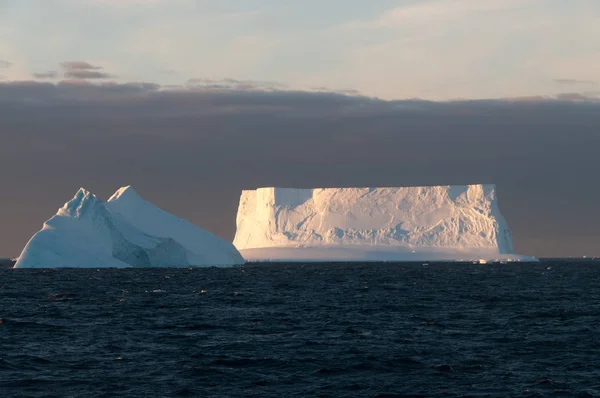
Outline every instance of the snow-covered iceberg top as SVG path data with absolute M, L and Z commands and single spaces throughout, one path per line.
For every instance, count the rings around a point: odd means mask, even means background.
M 248 261 L 419 261 L 423 260 L 460 261 L 486 260 L 491 261 L 535 261 L 534 258 L 514 254 L 511 233 L 498 207 L 495 185 L 480 185 L 412 187 L 299 189 L 281 188 L 263 188 L 242 191 L 237 217 L 237 228 L 234 244 Z
M 131 186 L 120 188 L 107 202 L 102 202 L 93 194 L 83 188 L 50 219 L 44 223 L 43 228 L 30 239 L 17 261 L 14 268 L 48 268 L 67 267 L 72 268 L 121 267 L 176 267 L 229 266 L 241 264 L 245 261 L 232 244 L 186 221 L 164 211 L 141 198 Z

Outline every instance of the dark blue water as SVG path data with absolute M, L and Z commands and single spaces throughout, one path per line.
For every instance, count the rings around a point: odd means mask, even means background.
M 24 270 L 0 269 L 0 396 L 63 397 L 67 396 L 123 397 L 179 396 L 222 397 L 246 396 L 267 397 L 397 397 L 412 396 L 443 397 L 462 396 L 485 397 L 600 396 L 600 262 L 546 261 L 536 265 L 410 264 L 253 265 L 230 269 Z

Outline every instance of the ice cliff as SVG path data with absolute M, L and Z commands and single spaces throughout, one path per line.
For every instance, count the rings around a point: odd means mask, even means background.
M 397 187 L 389 188 L 337 188 L 315 189 L 263 188 L 242 191 L 237 217 L 237 229 L 234 244 L 246 259 L 252 261 L 308 261 L 315 260 L 338 261 L 362 260 L 383 261 L 457 260 L 535 260 L 529 257 L 514 254 L 511 234 L 499 210 L 494 185 L 470 185 L 464 186 Z
M 232 244 L 221 239 L 216 236 L 162 210 L 141 198 L 131 187 L 125 187 L 118 190 L 107 202 L 103 202 L 94 195 L 83 188 L 50 219 L 44 223 L 43 228 L 30 239 L 17 261 L 14 268 L 44 268 L 67 267 L 79 268 L 98 267 L 183 267 L 206 266 L 228 266 L 242 264 L 244 260 Z

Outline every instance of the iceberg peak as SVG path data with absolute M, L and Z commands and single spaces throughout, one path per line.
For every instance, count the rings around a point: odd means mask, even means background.
M 82 217 L 89 213 L 95 206 L 101 202 L 94 194 L 84 188 L 80 188 L 77 192 L 74 197 L 61 208 L 58 213 L 59 214 L 65 215 L 73 217 Z
M 108 202 L 110 202 L 118 199 L 125 200 L 143 200 L 141 197 L 135 190 L 131 185 L 127 185 L 118 189 L 109 199 Z

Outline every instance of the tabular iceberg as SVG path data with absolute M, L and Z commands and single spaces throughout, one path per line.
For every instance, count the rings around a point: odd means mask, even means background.
M 125 187 L 118 190 L 107 202 L 103 202 L 94 195 L 83 188 L 50 219 L 44 223 L 43 228 L 30 239 L 17 261 L 14 268 L 50 268 L 67 267 L 71 268 L 126 267 L 172 267 L 227 266 L 243 264 L 244 260 L 232 244 L 216 236 L 162 210 L 144 200 L 130 187 Z
M 236 222 L 237 226 L 234 244 L 248 261 L 477 261 L 537 261 L 533 258 L 514 254 L 511 234 L 498 208 L 495 185 L 480 185 L 378 188 L 336 188 L 314 189 L 264 188 L 242 191 Z

